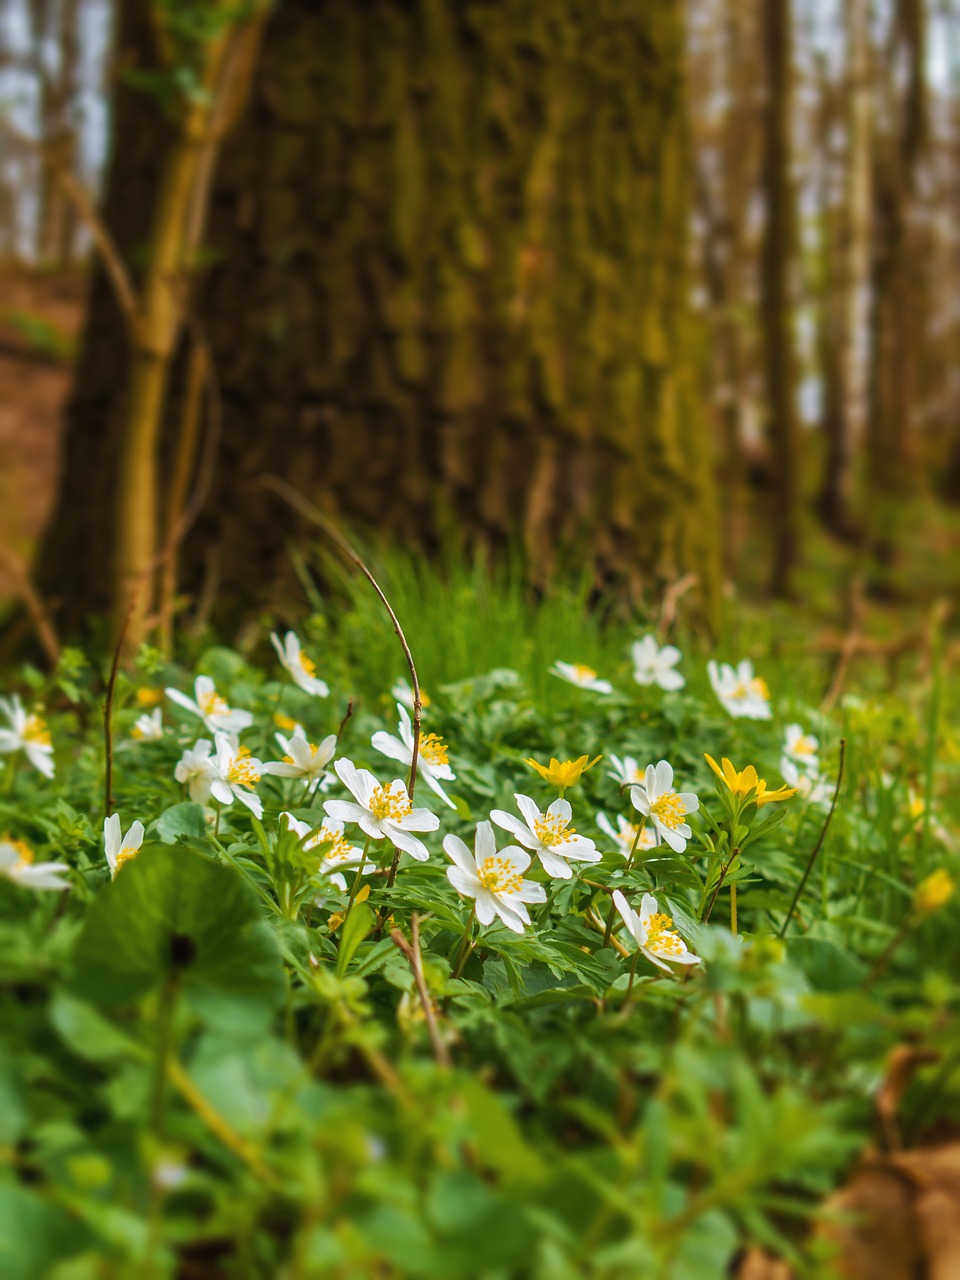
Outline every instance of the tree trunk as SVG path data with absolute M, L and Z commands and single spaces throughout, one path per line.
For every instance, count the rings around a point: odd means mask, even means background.
M 875 234 L 871 327 L 873 369 L 868 441 L 870 480 L 870 542 L 879 576 L 875 587 L 882 592 L 889 590 L 887 575 L 895 561 L 909 501 L 915 490 L 916 467 L 914 425 L 919 336 L 916 267 L 912 250 L 910 219 L 918 169 L 926 135 L 925 48 L 922 0 L 899 0 L 893 20 L 893 36 L 884 87 L 887 132 L 877 152 L 874 174 L 874 206 Z M 905 85 L 891 68 L 901 50 L 907 70 Z
M 768 424 L 773 466 L 772 486 L 772 522 L 774 538 L 771 589 L 776 595 L 788 595 L 797 557 L 800 478 L 799 428 L 795 400 L 795 364 L 791 323 L 790 281 L 794 262 L 794 210 L 790 171 L 791 17 L 789 0 L 763 0 L 763 34 L 767 72 L 767 112 L 763 177 L 766 217 L 762 252 L 761 303 Z
M 545 7 L 518 0 L 464 7 L 451 0 L 384 1 L 361 7 L 343 0 L 287 0 L 268 28 L 252 100 L 220 159 L 207 238 L 213 257 L 198 304 L 212 348 L 225 410 L 223 440 L 205 522 L 183 554 L 185 582 L 198 588 L 207 547 L 218 546 L 222 618 L 264 602 L 287 571 L 286 541 L 304 531 L 293 515 L 256 485 L 263 473 L 279 473 L 336 519 L 398 537 L 431 551 L 453 536 L 496 549 L 520 535 L 536 574 L 545 577 L 566 551 L 589 555 L 600 581 L 621 581 L 651 594 L 680 573 L 698 573 L 708 616 L 716 606 L 716 543 L 710 457 L 688 357 L 693 344 L 687 298 L 688 147 L 681 0 L 559 0 Z M 81 368 L 58 519 L 47 542 L 46 575 L 78 613 L 103 593 L 92 564 L 55 568 L 73 502 L 102 459 L 98 433 L 114 394 L 92 357 Z M 117 219 L 129 158 L 115 155 L 105 216 Z M 86 348 L 111 340 L 98 324 L 96 301 Z
M 866 335 L 869 323 L 870 247 L 870 139 L 871 95 L 869 45 L 869 12 L 866 0 L 845 0 L 844 12 L 847 59 L 846 96 L 847 135 L 842 223 L 830 298 L 825 301 L 832 314 L 827 355 L 836 378 L 825 417 L 827 453 L 819 503 L 826 526 L 838 537 L 850 537 L 854 528 L 854 472 L 856 456 L 866 433 L 867 386 Z

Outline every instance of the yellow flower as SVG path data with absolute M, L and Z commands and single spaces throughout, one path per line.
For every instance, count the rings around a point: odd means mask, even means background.
M 930 914 L 938 910 L 950 900 L 956 888 L 954 880 L 944 868 L 939 868 L 921 881 L 917 886 L 914 893 L 914 908 L 922 914 Z
M 751 765 L 738 772 L 728 758 L 722 758 L 722 767 L 718 765 L 711 755 L 705 753 L 705 758 L 713 771 L 725 784 L 732 793 L 738 796 L 746 796 L 755 791 L 754 799 L 758 807 L 771 802 L 786 800 L 796 792 L 796 788 L 782 787 L 774 791 L 768 791 L 766 782 L 758 777 L 755 767 Z
M 924 797 L 912 788 L 908 788 L 909 806 L 909 810 L 911 817 L 915 820 L 921 819 L 924 815 L 926 806 Z
M 164 695 L 162 690 L 143 687 L 136 690 L 136 698 L 137 704 L 141 707 L 146 708 L 158 706 L 163 702 Z
M 297 721 L 281 712 L 275 712 L 273 717 L 276 727 L 285 732 L 291 732 L 297 728 Z
M 588 757 L 586 754 L 573 761 L 569 760 L 561 762 L 555 758 L 551 758 L 549 766 L 540 764 L 530 757 L 523 761 L 533 768 L 548 782 L 562 790 L 574 785 L 579 781 L 582 773 L 596 765 L 602 758 L 601 754 L 587 764 Z

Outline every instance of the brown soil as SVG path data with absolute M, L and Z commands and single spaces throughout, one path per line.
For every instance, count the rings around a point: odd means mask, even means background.
M 84 281 L 79 275 L 58 276 L 0 267 L 0 606 L 15 593 L 18 573 L 28 563 L 53 501 L 57 474 L 60 430 L 71 381 L 71 362 L 64 350 L 73 346 L 82 320 Z

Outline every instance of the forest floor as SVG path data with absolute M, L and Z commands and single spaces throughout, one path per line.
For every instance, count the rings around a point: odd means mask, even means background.
M 71 359 L 83 312 L 83 278 L 77 275 L 47 275 L 7 270 L 0 277 L 0 546 L 22 563 L 41 532 L 53 500 L 57 475 L 59 442 L 63 413 L 71 385 Z M 13 590 L 10 565 L 0 556 L 0 601 Z

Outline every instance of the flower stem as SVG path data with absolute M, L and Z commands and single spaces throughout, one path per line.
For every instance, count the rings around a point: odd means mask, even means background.
M 475 916 L 476 910 L 475 903 L 469 915 L 456 959 L 452 977 L 458 979 L 466 962 L 470 949 L 470 941 L 473 923 Z
M 731 931 L 735 936 L 738 931 L 737 908 L 737 887 L 736 883 L 732 883 L 730 887 L 730 909 Z
M 360 886 L 362 874 L 366 861 L 371 841 L 371 837 L 367 835 L 364 846 L 361 859 L 356 872 L 344 914 L 343 925 L 345 925 L 353 905 Z

